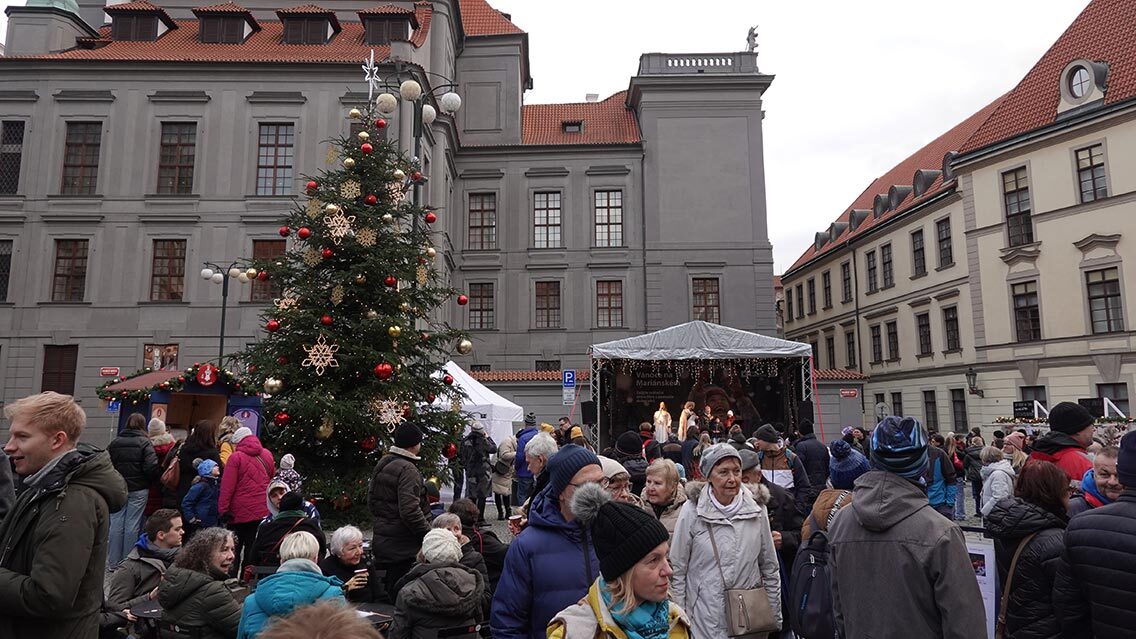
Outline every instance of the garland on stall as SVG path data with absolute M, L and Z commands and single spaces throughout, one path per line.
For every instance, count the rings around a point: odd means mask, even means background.
M 1004 416 L 995 418 L 994 423 L 999 424 L 1017 424 L 1040 425 L 1048 424 L 1048 419 L 1043 417 L 1035 419 L 1033 418 L 1018 418 L 1010 416 Z M 1119 424 L 1124 425 L 1136 424 L 1136 418 L 1125 418 L 1114 416 L 1104 417 L 1096 418 L 1094 423 L 1099 426 Z
M 196 379 L 201 368 L 202 363 L 195 363 L 175 377 L 171 374 L 171 378 L 145 389 L 129 390 L 110 390 L 111 386 L 154 371 L 147 369 L 138 370 L 129 375 L 112 378 L 97 389 L 97 394 L 100 399 L 106 401 L 118 401 L 134 404 L 149 401 L 152 393 L 159 391 L 179 392 L 183 390 L 187 382 Z M 222 384 L 229 388 L 231 395 L 251 396 L 259 394 L 248 380 L 229 370 L 217 369 L 217 383 Z

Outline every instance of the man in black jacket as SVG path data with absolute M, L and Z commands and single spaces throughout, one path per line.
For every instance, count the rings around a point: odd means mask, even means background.
M 161 470 L 154 447 L 148 437 L 146 419 L 142 414 L 134 413 L 128 417 L 125 429 L 106 447 L 112 464 L 125 481 L 128 489 L 128 500 L 125 508 L 111 515 L 107 561 L 107 568 L 111 569 L 118 565 L 131 551 L 139 537 L 143 514 L 148 499 L 150 486 L 158 477 Z
M 290 491 L 281 496 L 278 514 L 270 520 L 259 525 L 250 558 L 250 564 L 258 566 L 279 566 L 280 562 L 279 549 L 283 538 L 292 533 L 303 531 L 312 534 L 319 543 L 319 562 L 326 556 L 326 538 L 318 522 L 308 516 L 304 509 L 302 496 L 298 492 Z
M 1070 520 L 1065 537 L 1065 552 L 1055 580 L 1053 602 L 1063 639 L 1100 639 L 1129 638 L 1136 627 L 1136 579 L 1136 462 L 1136 432 L 1130 432 L 1121 439 L 1117 468 L 1120 483 L 1127 486 L 1117 501 L 1080 514 Z
M 486 434 L 484 425 L 474 420 L 469 434 L 462 440 L 459 451 L 459 459 L 465 474 L 466 488 L 466 496 L 478 506 L 480 522 L 484 525 L 484 515 L 485 503 L 490 492 L 491 482 L 491 467 L 489 461 L 490 455 L 496 452 L 496 444 Z
M 368 506 L 374 518 L 372 544 L 375 556 L 375 568 L 386 572 L 384 586 L 391 601 L 395 600 L 393 587 L 414 565 L 424 537 L 430 529 L 431 514 L 421 473 L 416 466 L 423 436 L 421 429 L 413 423 L 404 422 L 395 429 L 394 444 L 375 466 L 369 489 Z
M 817 440 L 814 431 L 814 426 L 811 420 L 805 419 L 800 422 L 798 429 L 801 435 L 794 447 L 796 453 L 808 476 L 815 493 L 819 493 L 827 485 L 830 456 L 827 446 Z

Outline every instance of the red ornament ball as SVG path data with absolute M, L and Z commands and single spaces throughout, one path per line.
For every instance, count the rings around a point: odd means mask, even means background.
M 453 376 L 447 373 L 443 376 L 442 381 L 447 385 L 451 385 L 455 382 Z
M 393 275 L 389 275 L 384 278 L 384 284 L 389 287 L 395 287 L 397 284 L 397 279 Z
M 374 373 L 380 380 L 388 380 L 393 374 L 393 369 L 392 365 L 386 362 L 383 362 L 375 366 Z
M 318 189 L 318 183 L 315 181 L 308 181 L 306 185 L 306 189 L 309 191 L 314 191 Z
M 432 393 L 428 394 L 427 394 L 426 398 L 429 403 L 433 403 L 436 399 L 436 395 Z
M 330 259 L 334 254 L 333 250 L 329 248 L 324 248 L 321 252 L 323 259 Z
M 430 337 L 429 333 L 425 332 L 421 332 L 420 336 L 422 341 L 424 342 L 429 341 Z
M 453 459 L 457 456 L 458 450 L 456 445 L 452 442 L 447 444 L 444 450 L 444 456 L 448 459 Z
M 368 453 L 374 451 L 377 447 L 378 441 L 375 436 L 372 435 L 367 437 L 360 441 L 360 447 L 363 451 Z
M 434 224 L 437 220 L 437 215 L 433 212 L 427 212 L 424 217 L 426 224 Z
M 374 126 L 378 129 L 385 129 L 387 125 L 387 120 L 380 118 L 374 121 Z
M 266 324 L 266 330 L 270 332 L 274 332 L 278 331 L 281 325 L 279 321 L 275 320 L 269 320 Z
M 269 278 L 267 271 L 260 271 L 257 275 L 257 279 L 262 282 L 267 281 Z
M 286 426 L 291 420 L 291 418 L 286 412 L 282 411 L 275 414 L 274 418 L 274 422 L 279 426 Z
M 179 376 L 178 378 L 178 382 L 180 383 L 184 383 L 186 380 L 187 379 L 183 376 Z M 125 396 L 125 393 L 122 394 Z
M 360 147 L 360 151 L 364 154 L 368 155 L 373 152 L 373 146 L 369 143 L 363 143 Z
M 369 206 L 373 206 L 377 204 L 378 200 L 377 196 L 373 194 L 366 195 L 364 200 L 365 204 Z
M 422 180 L 423 176 L 421 172 L 419 171 L 414 171 L 411 176 L 412 181 L 417 182 Z
M 300 227 L 297 232 L 297 237 L 302 240 L 306 240 L 311 236 L 312 232 L 310 228 L 306 227 Z
M 289 362 L 288 358 L 284 356 L 279 356 L 276 361 L 280 365 L 285 365 Z
M 320 323 L 325 326 L 330 326 L 333 322 L 333 318 L 329 315 L 323 315 L 320 319 Z
M 290 227 L 286 226 L 283 226 L 279 228 L 278 232 L 281 237 L 287 237 L 290 235 L 291 231 Z
M 462 294 L 457 297 L 457 303 L 459 306 L 463 306 L 468 305 L 469 299 L 466 295 Z

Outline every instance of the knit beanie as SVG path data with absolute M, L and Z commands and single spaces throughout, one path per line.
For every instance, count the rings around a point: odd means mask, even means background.
M 1021 432 L 1014 432 L 1005 436 L 1004 443 L 1013 445 L 1018 451 L 1024 451 L 1026 436 Z
M 583 432 L 582 428 L 577 426 L 573 426 L 569 432 L 569 439 L 575 439 L 583 436 Z
M 866 457 L 858 451 L 852 448 L 850 444 L 842 439 L 833 442 L 830 446 L 831 456 L 829 466 L 830 481 L 834 489 L 851 490 L 857 478 L 871 469 Z
M 875 469 L 893 473 L 911 480 L 918 480 L 923 474 L 927 463 L 928 455 L 927 451 L 928 441 L 926 433 L 919 421 L 911 417 L 887 416 L 878 425 L 871 435 L 871 465 Z
M 567 444 L 549 459 L 547 465 L 547 471 L 549 475 L 549 489 L 552 497 L 558 497 L 567 487 L 577 472 L 589 465 L 603 466 L 595 454 L 583 447 L 573 444 Z
M 524 424 L 526 428 L 531 427 L 535 428 L 536 424 L 536 415 L 532 412 L 528 412 L 524 417 Z
M 1131 488 L 1136 487 L 1136 431 L 1128 433 L 1122 437 L 1120 441 L 1117 465 L 1117 472 L 1120 483 L 1127 488 Z
M 1077 403 L 1069 402 L 1061 402 L 1050 409 L 1048 420 L 1051 429 L 1062 433 L 1073 435 L 1092 425 L 1095 420 L 1086 408 Z
M 247 437 L 252 435 L 251 430 L 247 427 L 242 426 L 235 431 L 232 435 L 230 439 L 231 443 L 235 446 L 242 440 Z
M 218 463 L 210 459 L 205 459 L 196 464 L 196 470 L 199 476 L 204 477 L 211 477 L 213 470 L 217 467 Z
M 757 466 L 760 462 L 760 456 L 754 451 L 748 448 L 739 450 L 741 465 L 741 470 L 743 473 Z
M 427 563 L 456 563 L 461 560 L 462 552 L 457 540 L 453 533 L 446 529 L 436 528 L 429 531 L 423 538 L 421 552 Z
M 167 428 L 165 423 L 160 418 L 153 418 L 148 422 L 147 431 L 150 436 L 157 436 L 167 433 Z
M 612 501 L 611 497 L 600 485 L 586 484 L 577 489 L 571 500 L 571 511 L 580 522 L 591 531 L 596 554 L 599 560 L 601 574 L 606 581 L 611 582 L 619 578 L 660 545 L 670 539 L 665 527 L 653 516 L 641 508 L 633 505 Z
M 770 443 L 775 443 L 779 441 L 780 436 L 775 427 L 770 424 L 765 424 L 759 427 L 755 433 L 755 437 L 760 440 Z
M 280 470 L 290 470 L 294 469 L 295 459 L 292 454 L 285 454 L 280 461 Z
M 721 443 L 710 446 L 704 449 L 700 460 L 699 467 L 703 476 L 709 477 L 714 466 L 724 459 L 729 458 L 733 458 L 738 460 L 740 465 L 742 460 L 739 452 L 731 445 L 727 443 Z
M 802 435 L 813 434 L 814 432 L 814 425 L 812 421 L 808 419 L 804 419 L 800 421 L 798 426 L 798 430 Z
M 297 492 L 289 490 L 281 498 L 279 506 L 280 511 L 289 511 L 300 510 L 303 506 L 303 499 L 301 494 Z
M 407 449 L 412 447 L 421 443 L 423 439 L 423 435 L 422 431 L 416 424 L 409 422 L 403 422 L 396 428 L 394 436 L 394 445 L 400 448 Z
M 638 433 L 629 430 L 623 433 L 617 438 L 615 448 L 617 452 L 626 455 L 641 455 L 642 451 L 643 441 Z
M 609 480 L 621 474 L 629 474 L 629 472 L 622 464 L 615 460 L 604 456 L 598 456 L 603 472 L 603 477 Z

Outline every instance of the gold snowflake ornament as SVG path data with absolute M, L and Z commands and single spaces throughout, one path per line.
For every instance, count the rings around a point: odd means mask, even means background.
M 356 232 L 356 239 L 360 245 L 367 247 L 371 247 L 375 245 L 377 240 L 377 235 L 375 229 L 363 228 Z
M 341 211 L 331 215 L 325 216 L 324 221 L 329 233 L 336 245 L 341 244 L 342 240 L 347 234 L 351 230 L 351 226 L 355 220 L 355 216 L 344 216 Z
M 298 302 L 297 298 L 290 296 L 284 296 L 286 297 L 275 299 L 273 302 L 278 311 L 285 311 L 295 306 Z
M 307 248 L 303 253 L 302 258 L 305 264 L 310 267 L 315 267 L 321 262 L 322 256 L 320 252 L 312 248 Z
M 338 152 L 335 146 L 329 144 L 329 145 L 326 157 L 326 163 L 330 165 L 335 163 L 339 156 Z
M 306 208 L 306 213 L 310 218 L 315 219 L 319 217 L 322 213 L 323 203 L 317 198 L 311 198 L 308 202 Z
M 341 304 L 344 298 L 345 293 L 345 289 L 342 285 L 338 285 L 333 288 L 331 293 L 330 298 L 333 304 L 337 305 Z
M 401 183 L 397 182 L 392 182 L 388 184 L 388 193 L 394 206 L 400 204 L 405 197 L 405 192 Z
M 429 272 L 426 266 L 422 265 L 418 265 L 416 272 L 416 280 L 419 285 L 426 285 L 428 281 L 429 277 Z
M 309 357 L 302 362 L 302 367 L 314 367 L 317 375 L 322 376 L 327 368 L 334 368 L 339 366 L 337 361 L 333 356 L 339 349 L 338 345 L 326 343 L 325 337 L 321 334 L 318 339 L 315 345 L 310 347 L 306 345 L 302 346 Z
M 378 415 L 379 422 L 392 430 L 405 420 L 402 406 L 399 402 L 392 400 L 377 400 L 373 403 L 373 407 Z
M 341 185 L 340 192 L 341 196 L 345 198 L 352 199 L 359 197 L 361 193 L 361 188 L 359 182 L 353 180 L 349 180 Z

